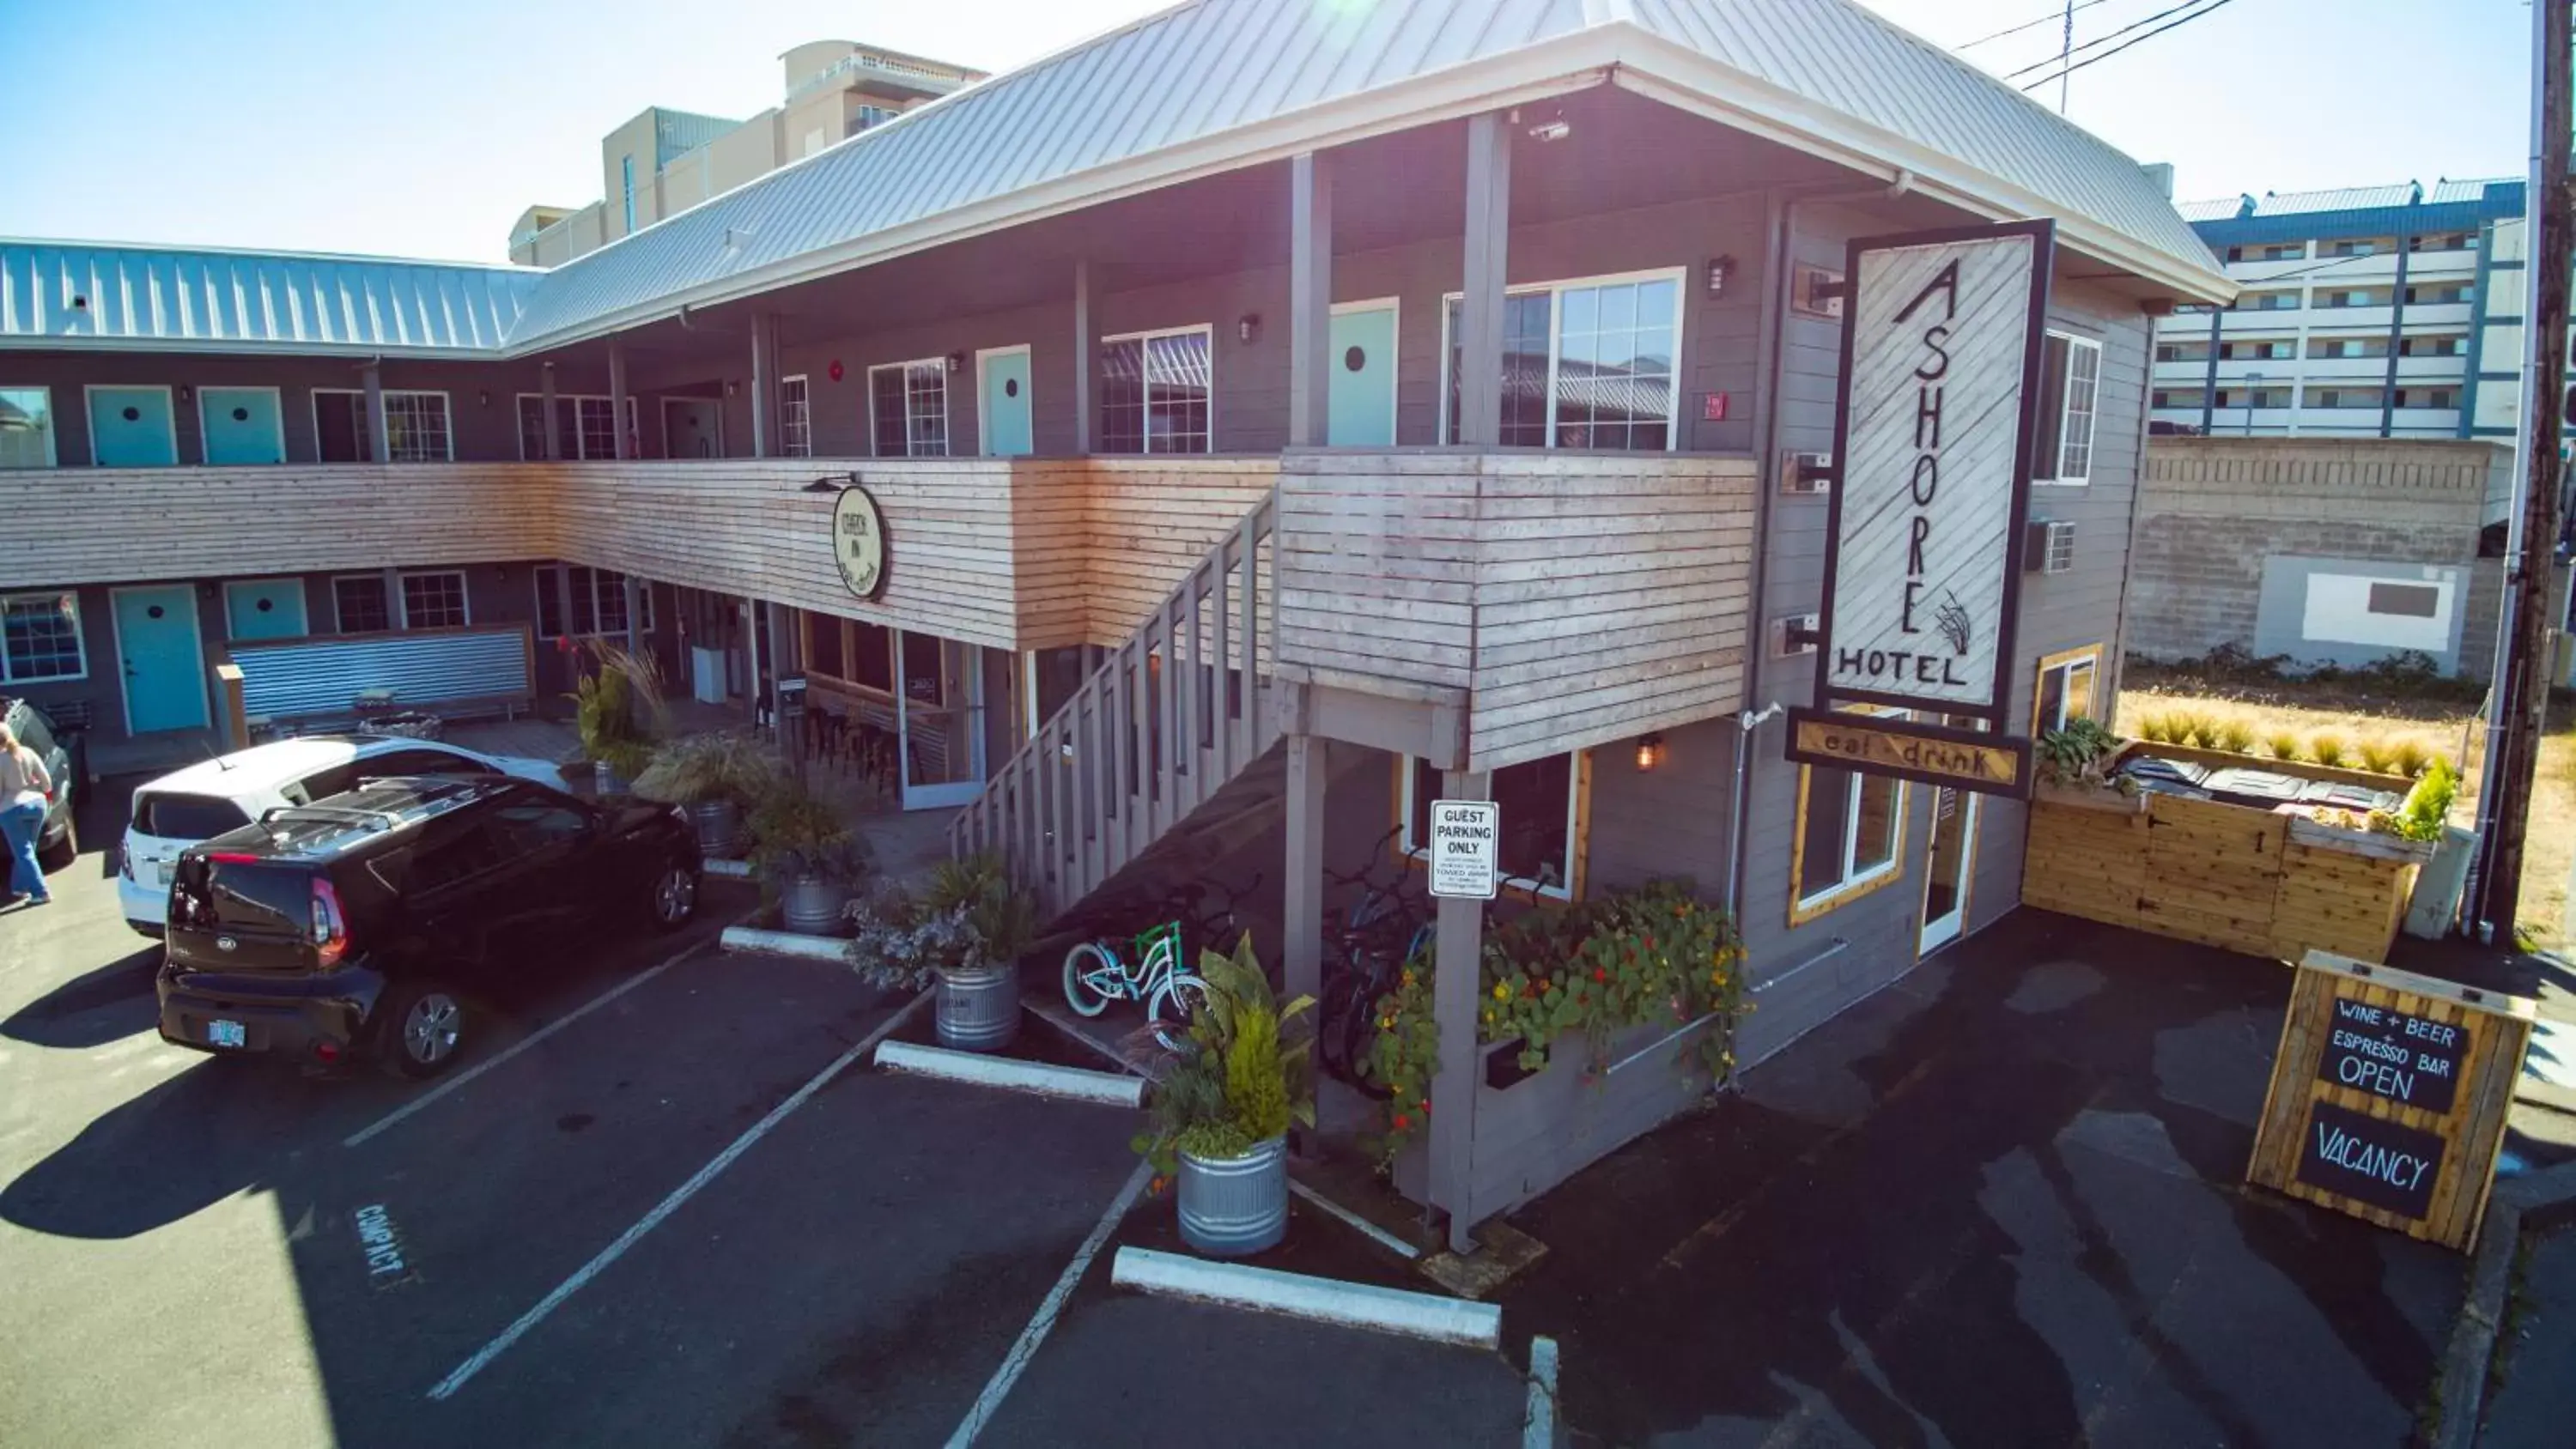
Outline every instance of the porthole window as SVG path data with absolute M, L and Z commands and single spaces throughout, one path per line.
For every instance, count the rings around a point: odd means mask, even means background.
M 1357 374 L 1363 370 L 1366 362 L 1366 356 L 1363 347 L 1355 345 L 1346 349 L 1344 363 L 1346 370 Z
M 155 604 L 147 607 L 147 617 L 156 620 L 161 619 L 165 614 L 164 606 Z
M 231 410 L 231 417 L 236 422 L 246 422 L 248 418 L 247 408 L 237 406 Z
M 264 597 L 256 601 L 256 610 L 261 613 L 269 613 L 273 607 L 273 600 Z
M 130 405 L 123 408 L 121 415 L 125 421 L 134 422 L 139 420 L 139 409 Z
M 1017 378 L 1006 379 L 1005 386 L 1005 397 L 1016 398 L 1019 394 L 1020 388 Z

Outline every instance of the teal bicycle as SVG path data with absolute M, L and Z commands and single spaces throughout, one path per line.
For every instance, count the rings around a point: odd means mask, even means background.
M 1190 1019 L 1206 1004 L 1208 985 L 1182 961 L 1180 922 L 1174 921 L 1151 929 L 1133 938 L 1133 959 L 1121 955 L 1116 938 L 1079 942 L 1068 951 L 1063 965 L 1063 989 L 1068 1006 L 1086 1018 L 1100 1016 L 1112 1000 L 1143 1000 L 1152 1034 L 1167 1050 L 1180 1051 Z

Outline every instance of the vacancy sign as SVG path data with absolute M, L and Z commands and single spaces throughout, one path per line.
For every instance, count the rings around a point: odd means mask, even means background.
M 1938 709 L 1944 714 L 1982 716 L 2001 730 L 2008 705 L 2019 568 L 2053 229 L 2041 222 L 1948 230 L 1852 243 L 1836 457 L 1841 466 L 1831 500 L 1826 606 L 1821 628 L 1819 709 L 1835 699 Z
M 1499 805 L 1489 801 L 1436 800 L 1431 804 L 1428 870 L 1430 894 L 1436 897 L 1495 899 L 1498 894 L 1500 821 Z

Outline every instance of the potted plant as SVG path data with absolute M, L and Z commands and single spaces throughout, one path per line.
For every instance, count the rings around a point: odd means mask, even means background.
M 983 855 L 940 864 L 917 900 L 915 929 L 935 933 L 923 954 L 937 984 L 936 1023 L 940 1042 L 955 1049 L 985 1051 L 1000 1049 L 1015 1037 L 1019 1025 L 1018 962 L 1036 936 L 1038 923 L 1033 900 L 1013 886 L 996 858 Z
M 829 805 L 799 784 L 783 783 L 766 796 L 752 814 L 753 858 L 764 884 L 777 890 L 784 929 L 815 935 L 835 934 L 843 927 L 846 909 L 871 866 L 868 849 Z
M 703 852 L 712 857 L 729 857 L 741 847 L 743 813 L 748 802 L 764 798 L 778 785 L 779 773 L 766 745 L 745 736 L 713 731 L 666 742 L 653 753 L 650 765 L 633 781 L 636 795 L 689 809 Z
M 1134 1143 L 1163 1179 L 1176 1180 L 1181 1234 L 1192 1249 L 1211 1256 L 1237 1257 L 1265 1251 L 1283 1239 L 1289 1210 L 1285 1136 L 1292 1123 L 1314 1125 L 1309 1031 L 1295 1024 L 1315 1003 L 1305 996 L 1280 1006 L 1246 933 L 1232 955 L 1203 951 L 1199 970 L 1207 985 L 1203 1007 L 1191 1017 L 1187 1044 L 1165 1055 L 1151 1101 L 1155 1125 Z M 1162 1048 L 1145 1032 L 1137 1040 L 1157 1053 Z
M 2109 774 L 2125 742 L 2098 721 L 2078 716 L 2061 729 L 2045 732 L 2036 739 L 2033 752 L 2037 770 L 2037 795 L 2044 799 L 2091 808 L 2143 809 L 2144 793 L 2134 780 Z
M 657 665 L 650 659 L 595 641 L 591 642 L 592 670 L 580 676 L 569 698 L 575 704 L 575 728 L 584 757 L 593 762 L 595 787 L 600 794 L 624 793 L 651 759 L 651 739 L 664 717 Z

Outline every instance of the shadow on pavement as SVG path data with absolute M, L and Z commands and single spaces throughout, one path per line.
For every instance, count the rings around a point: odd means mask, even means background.
M 0 1037 L 45 1047 L 74 1049 L 100 1046 L 155 1028 L 154 974 L 162 958 L 159 945 L 146 945 L 119 960 L 71 979 L 0 1021 Z

